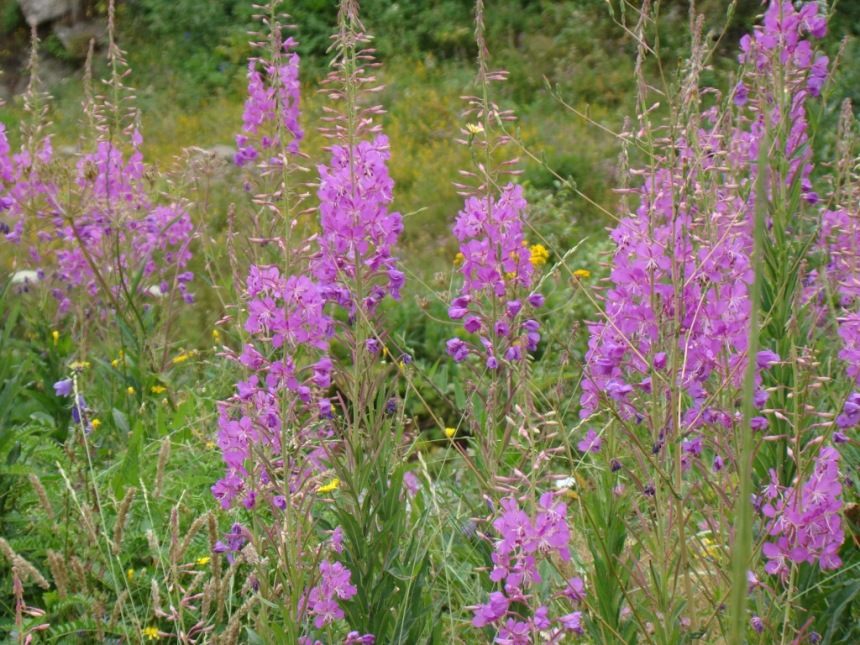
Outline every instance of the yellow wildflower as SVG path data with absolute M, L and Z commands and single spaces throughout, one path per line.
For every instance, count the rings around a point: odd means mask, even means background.
M 213 341 L 218 342 L 220 338 L 220 333 L 217 329 L 213 329 L 212 333 Z
M 157 628 L 153 627 L 148 627 L 143 630 L 143 635 L 149 640 L 159 640 L 159 633 Z
M 454 259 L 454 263 L 455 265 L 459 265 L 463 263 L 465 259 L 465 258 L 462 252 L 458 252 L 455 257 Z
M 704 549 L 705 554 L 710 557 L 715 558 L 719 556 L 720 552 L 719 548 L 715 541 L 707 537 L 702 538 L 702 542 L 705 548 Z
M 97 418 L 95 418 L 91 420 L 91 425 L 93 429 L 93 430 L 97 430 L 102 424 L 102 422 Z
M 589 270 L 581 269 L 576 270 L 572 273 L 575 277 L 583 279 L 590 277 L 591 274 Z
M 199 566 L 203 566 L 207 565 L 210 561 L 210 557 L 209 556 L 205 556 L 196 560 L 196 564 Z
M 132 581 L 135 573 L 134 569 L 128 569 L 127 574 L 127 578 L 129 582 Z
M 74 371 L 82 371 L 90 368 L 90 361 L 75 361 L 70 364 L 70 368 Z
M 189 359 L 189 354 L 183 352 L 177 356 L 172 359 L 172 363 L 177 364 L 178 364 L 185 361 Z
M 60 335 L 58 331 L 54 330 L 52 333 L 52 336 L 54 345 L 58 344 L 59 337 Z
M 325 485 L 318 488 L 317 492 L 323 493 L 327 493 L 332 492 L 338 488 L 340 484 L 340 480 L 337 478 L 333 478 L 329 483 Z
M 111 361 L 111 365 L 112 367 L 117 368 L 119 364 L 119 363 L 118 359 L 115 359 Z
M 530 247 L 530 261 L 533 266 L 537 267 L 546 264 L 549 257 L 549 252 L 542 244 L 535 244 Z
M 126 392 L 130 395 L 134 395 L 135 393 L 135 388 L 132 386 L 128 386 Z
M 469 134 L 474 136 L 478 134 L 484 132 L 484 126 L 480 123 L 466 123 L 466 129 Z
M 158 385 L 155 385 L 151 387 L 151 392 L 154 394 L 160 394 L 166 391 L 167 389 L 166 387 Z
M 444 431 L 444 433 L 449 439 L 454 437 L 457 431 L 455 428 L 450 427 L 446 427 Z
M 211 441 L 207 441 L 205 445 L 206 445 L 206 447 L 211 449 L 215 448 L 215 443 Z

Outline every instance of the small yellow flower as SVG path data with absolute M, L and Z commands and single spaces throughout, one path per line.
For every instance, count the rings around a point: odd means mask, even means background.
M 704 549 L 705 554 L 710 557 L 715 558 L 719 556 L 720 550 L 718 546 L 715 541 L 707 537 L 702 538 L 702 542 L 705 548 Z
M 134 569 L 128 569 L 127 574 L 127 578 L 129 582 L 132 581 L 135 573 Z
M 210 561 L 210 557 L 209 556 L 205 556 L 196 560 L 196 564 L 199 566 L 203 566 L 207 565 Z
M 588 278 L 589 278 L 591 274 L 589 270 L 581 269 L 576 270 L 572 273 L 575 277 L 583 279 Z
M 117 359 L 115 359 L 111 361 L 111 366 L 115 368 L 117 368 L 119 364 L 119 360 Z
M 128 386 L 126 392 L 130 395 L 134 395 L 135 393 L 135 388 L 132 386 Z
M 189 359 L 189 354 L 185 353 L 182 353 L 172 359 L 172 363 L 177 364 L 178 364 L 185 361 Z
M 70 368 L 74 371 L 83 371 L 90 368 L 90 361 L 76 361 L 70 364 Z
M 455 257 L 454 260 L 454 264 L 459 266 L 461 264 L 465 261 L 465 258 L 462 252 L 458 252 Z
M 167 389 L 166 387 L 158 385 L 155 385 L 151 387 L 151 392 L 154 394 L 160 394 L 166 391 Z
M 444 431 L 446 437 L 450 439 L 454 437 L 457 431 L 455 428 L 450 427 L 446 427 Z
M 546 264 L 549 257 L 549 252 L 542 244 L 536 244 L 530 247 L 530 261 L 533 266 L 537 267 Z
M 474 136 L 478 134 L 484 132 L 484 126 L 480 123 L 466 123 L 466 129 L 469 134 Z
M 52 336 L 54 345 L 58 344 L 59 337 L 60 335 L 58 331 L 54 330 L 52 333 Z
M 323 493 L 327 493 L 332 492 L 338 488 L 340 484 L 340 480 L 337 478 L 333 478 L 329 483 L 325 485 L 318 488 L 317 492 Z
M 206 445 L 206 447 L 211 449 L 215 448 L 215 443 L 211 441 L 207 441 L 205 445 Z
M 97 418 L 95 418 L 91 420 L 91 425 L 93 429 L 93 430 L 97 430 L 102 424 L 102 422 Z
M 212 337 L 215 342 L 218 342 L 220 338 L 220 333 L 217 329 L 213 329 L 212 333 Z
M 159 640 L 159 633 L 157 628 L 153 627 L 148 627 L 143 630 L 143 635 L 149 640 Z

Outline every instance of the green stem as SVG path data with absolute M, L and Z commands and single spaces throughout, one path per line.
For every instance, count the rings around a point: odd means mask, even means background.
M 737 457 L 739 481 L 738 497 L 735 501 L 735 523 L 736 531 L 732 557 L 732 586 L 730 610 L 730 643 L 743 643 L 746 627 L 746 615 L 747 589 L 746 572 L 753 548 L 752 522 L 753 514 L 751 499 L 754 450 L 749 420 L 755 415 L 754 396 L 756 372 L 756 355 L 758 351 L 760 330 L 759 321 L 763 275 L 763 255 L 765 240 L 765 223 L 767 211 L 767 178 L 765 173 L 769 140 L 763 139 L 760 144 L 755 207 L 752 264 L 754 268 L 754 279 L 750 291 L 750 307 L 749 335 L 743 397 L 743 423 L 740 429 L 741 436 L 737 446 L 738 452 Z

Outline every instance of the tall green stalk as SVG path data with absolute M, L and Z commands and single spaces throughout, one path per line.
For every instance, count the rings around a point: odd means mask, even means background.
M 735 503 L 735 538 L 732 555 L 732 585 L 730 609 L 730 643 L 741 643 L 746 630 L 746 613 L 747 589 L 746 572 L 753 549 L 753 538 L 752 531 L 753 511 L 751 499 L 754 450 L 750 421 L 756 413 L 754 398 L 756 374 L 756 355 L 758 351 L 760 331 L 759 322 L 763 276 L 763 255 L 766 238 L 767 195 L 766 156 L 770 143 L 765 139 L 760 143 L 754 221 L 752 264 L 754 268 L 754 278 L 750 291 L 750 312 L 747 357 L 742 403 L 743 421 L 740 438 L 736 443 L 739 484 L 738 494 Z

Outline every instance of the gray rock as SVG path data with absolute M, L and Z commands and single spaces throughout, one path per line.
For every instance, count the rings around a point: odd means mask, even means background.
M 20 6 L 23 14 L 29 25 L 36 26 L 72 14 L 77 14 L 80 10 L 80 0 L 18 0 Z
M 105 41 L 106 29 L 104 22 L 94 21 L 82 21 L 71 25 L 55 24 L 54 32 L 68 53 L 79 59 L 87 58 L 90 40 L 95 40 L 97 44 Z

